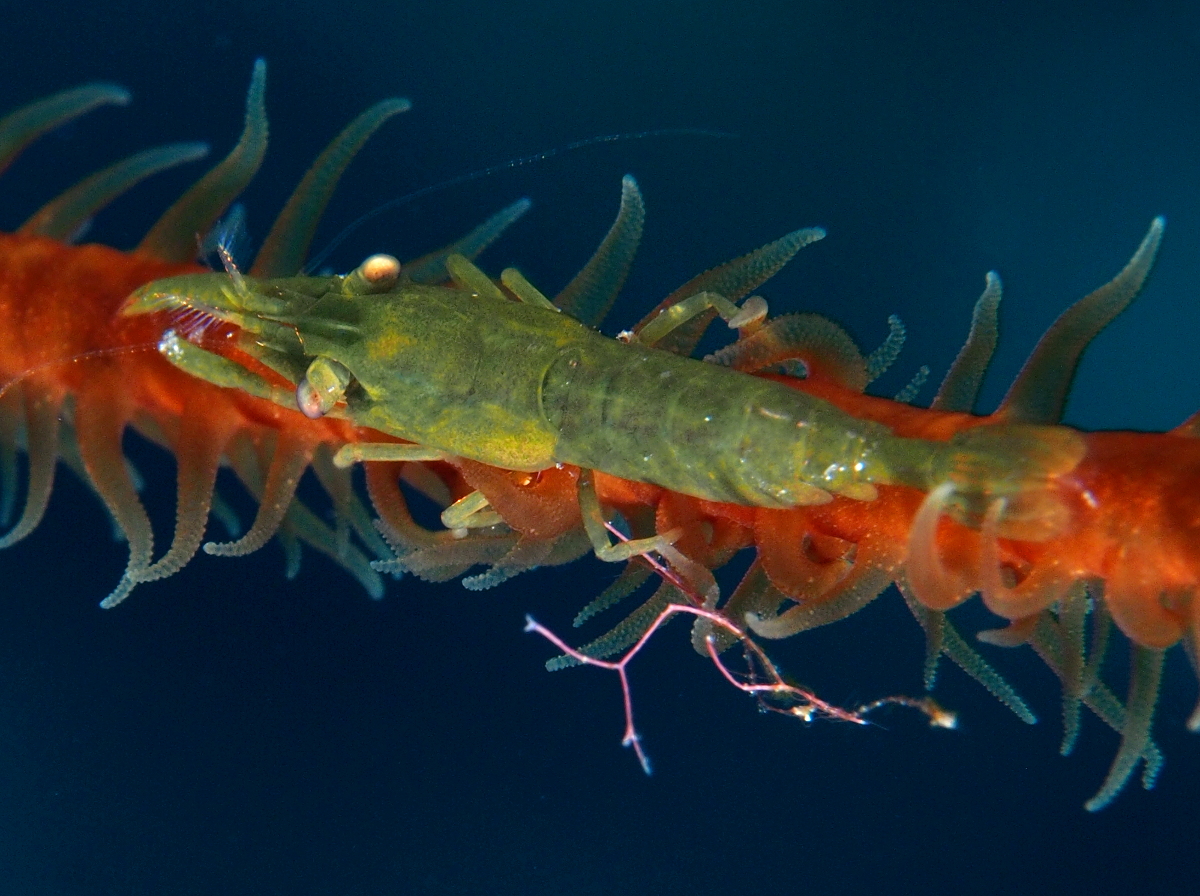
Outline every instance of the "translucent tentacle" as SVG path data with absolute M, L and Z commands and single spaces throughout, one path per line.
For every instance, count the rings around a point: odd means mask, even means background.
M 722 612 L 734 625 L 750 627 L 753 621 L 759 618 L 769 621 L 777 616 L 779 607 L 792 601 L 773 585 L 763 569 L 760 561 L 756 556 L 722 608 Z M 714 647 L 719 654 L 740 641 L 734 633 L 719 627 L 714 627 L 713 635 Z
M 347 166 L 368 138 L 388 119 L 411 108 L 411 103 L 406 99 L 390 98 L 375 104 L 360 115 L 343 130 L 316 159 L 294 191 L 263 242 L 250 273 L 259 277 L 276 277 L 293 276 L 301 270 L 318 222 Z
M 906 329 L 898 316 L 892 315 L 888 317 L 889 333 L 883 343 L 866 358 L 866 375 L 869 383 L 873 382 L 885 373 L 900 355 L 906 339 Z
M 1134 645 L 1132 649 L 1129 694 L 1126 706 L 1125 722 L 1121 729 L 1121 745 L 1109 773 L 1100 789 L 1084 806 L 1088 811 L 1095 812 L 1107 806 L 1123 788 L 1139 761 L 1146 754 L 1165 654 L 1160 650 Z M 1149 790 L 1155 781 L 1152 775 L 1148 781 L 1144 775 L 1143 786 Z
M 1190 637 L 1184 640 L 1185 649 L 1195 679 L 1200 681 L 1200 657 L 1197 650 L 1197 642 L 1200 638 L 1200 631 L 1197 630 L 1198 624 L 1193 620 L 1193 628 Z M 1193 733 L 1200 732 L 1200 699 L 1188 719 L 1186 725 L 1187 729 Z M 1200 613 L 1200 607 L 1194 602 L 1193 607 L 1193 618 Z
M 836 323 L 818 314 L 799 313 L 782 315 L 768 322 L 755 332 L 705 357 L 705 361 L 750 373 L 760 372 L 792 361 L 798 361 L 804 364 L 808 378 L 826 379 L 857 391 L 864 391 L 869 381 L 867 362 L 850 336 Z
M 18 462 L 18 450 L 25 445 L 25 435 L 23 431 L 23 394 L 21 383 L 12 385 L 0 398 L 0 527 L 8 528 L 12 522 L 20 482 Z
M 747 295 L 780 270 L 802 248 L 823 238 L 826 232 L 820 228 L 805 228 L 788 234 L 754 251 L 701 274 L 686 283 L 673 292 L 640 321 L 633 331 L 638 332 L 665 309 L 693 295 L 703 292 L 714 292 L 734 302 Z M 698 316 L 656 343 L 657 348 L 683 355 L 690 355 L 713 317 L 713 311 Z
M 652 568 L 644 564 L 631 561 L 627 563 L 617 579 L 594 598 L 576 615 L 572 623 L 574 627 L 579 627 L 590 619 L 615 605 L 635 591 L 650 578 L 653 573 Z
M 338 520 L 339 531 L 344 531 L 346 538 L 352 530 L 376 558 L 385 559 L 391 557 L 391 552 L 374 525 L 371 513 L 353 488 L 352 470 L 336 467 L 327 446 L 321 445 L 312 453 L 311 468 L 332 500 Z
M 433 284 L 444 282 L 448 277 L 445 264 L 447 257 L 453 254 L 461 255 L 468 259 L 474 259 L 493 242 L 510 226 L 522 217 L 532 207 L 529 198 L 522 198 L 511 204 L 489 218 L 462 238 L 439 250 L 406 263 L 403 268 L 414 282 Z
M 325 525 L 321 520 L 299 501 L 293 501 L 289 506 L 285 515 L 284 528 L 319 552 L 324 554 L 356 578 L 373 599 L 381 599 L 384 591 L 383 582 L 378 573 L 372 568 L 370 559 L 354 545 L 344 545 L 335 532 Z M 293 571 L 289 577 L 295 577 Z M 289 553 L 289 561 L 293 560 Z
M 472 591 L 483 591 L 497 586 L 519 574 L 536 568 L 546 562 L 554 543 L 554 539 L 547 539 L 522 537 L 505 555 L 497 560 L 482 573 L 462 578 L 462 587 Z
M 644 202 L 635 180 L 630 174 L 623 177 L 620 205 L 616 219 L 602 242 L 586 265 L 554 299 L 554 303 L 563 311 L 590 326 L 598 326 L 610 309 L 626 279 L 641 238 L 645 216 Z
M 795 600 L 801 601 L 807 606 L 832 596 L 854 567 L 855 545 L 842 539 L 814 534 L 808 521 L 793 511 L 761 509 L 755 515 L 755 541 L 763 569 L 775 587 Z
M 172 543 L 164 556 L 136 576 L 138 583 L 153 581 L 171 576 L 185 566 L 198 551 L 204 535 L 221 458 L 232 427 L 228 427 L 225 431 L 215 430 L 208 418 L 193 408 L 185 408 L 178 443 L 174 449 L 177 462 L 177 483 L 176 525 Z
M 961 668 L 1027 724 L 1036 724 L 1036 717 L 1016 691 L 958 632 L 943 612 L 928 609 L 916 598 L 904 577 L 900 577 L 896 583 L 910 610 L 926 632 L 927 648 L 925 683 L 927 689 L 932 688 L 936 675 L 938 661 L 943 654 Z
M 1059 753 L 1065 757 L 1072 752 L 1080 731 L 1080 720 L 1083 694 L 1090 683 L 1086 674 L 1086 643 L 1085 636 L 1088 602 L 1085 585 L 1076 582 L 1059 603 L 1058 618 L 1063 637 L 1061 676 L 1063 687 L 1063 739 Z
M 664 581 L 651 597 L 619 623 L 606 633 L 579 648 L 579 652 L 594 658 L 604 658 L 616 654 L 635 643 L 649 628 L 662 611 L 672 602 L 685 602 L 678 588 Z M 579 661 L 568 655 L 550 658 L 545 664 L 548 671 L 556 671 L 578 665 Z
M 1061 315 L 1043 336 L 1026 362 L 997 412 L 997 416 L 1012 421 L 1054 424 L 1060 420 L 1078 364 L 1089 343 L 1136 297 L 1149 273 L 1162 237 L 1166 219 L 1156 217 L 1131 260 L 1113 280 L 1077 302 Z
M 17 110 L 0 119 L 0 173 L 4 170 L 22 150 L 41 135 L 102 105 L 127 105 L 131 98 L 128 91 L 115 84 L 94 83 L 58 93 Z
M 301 558 L 299 543 L 303 542 L 329 557 L 358 580 L 374 600 L 383 596 L 383 581 L 372 567 L 370 558 L 355 546 L 348 543 L 344 535 L 326 525 L 301 502 L 293 499 L 283 507 L 283 518 L 275 535 L 284 549 L 288 579 L 297 575 Z M 284 450 L 285 440 L 269 445 L 254 446 L 247 439 L 234 439 L 229 448 L 229 463 L 247 489 L 259 500 L 261 515 L 268 479 L 278 457 L 293 453 Z M 266 514 L 279 512 L 268 502 Z M 287 478 L 287 472 L 281 469 L 278 476 L 281 480 Z M 267 527 L 269 520 L 263 520 L 259 534 Z M 264 477 L 263 466 L 269 469 Z M 263 460 L 269 454 L 270 462 Z M 282 483 L 278 494 L 283 492 Z
M 1082 702 L 1108 726 L 1124 736 L 1128 723 L 1128 714 L 1124 705 L 1098 677 L 1098 669 L 1103 660 L 1108 638 L 1107 633 L 1111 628 L 1111 621 L 1102 601 L 1096 599 L 1093 616 L 1095 620 L 1091 652 L 1084 674 L 1084 689 L 1081 695 Z M 1041 658 L 1060 680 L 1064 679 L 1063 658 L 1065 649 L 1063 628 L 1048 611 L 1039 615 L 1039 622 L 1029 642 Z M 1148 733 L 1148 728 L 1140 756 L 1145 762 L 1142 778 L 1144 787 L 1148 789 L 1152 786 L 1163 763 L 1162 753 Z M 1117 793 L 1114 789 L 1109 799 Z M 1136 658 L 1130 658 L 1136 664 Z
M 296 534 L 286 516 L 284 521 L 277 533 L 277 539 L 283 551 L 284 557 L 284 576 L 289 581 L 295 580 L 299 576 L 302 560 L 302 549 L 300 537 Z
M 917 397 L 921 389 L 924 385 L 930 373 L 930 369 L 923 364 L 916 372 L 906 386 L 896 393 L 894 400 L 899 403 L 906 404 L 911 404 Z
M 987 273 L 984 291 L 974 307 L 970 329 L 967 339 L 945 377 L 930 408 L 948 411 L 970 412 L 974 407 L 984 376 L 990 363 L 998 341 L 998 309 L 1002 293 L 1002 285 L 995 271 Z
M 949 624 L 946 613 L 928 608 L 912 597 L 909 590 L 898 587 L 910 611 L 921 627 L 925 635 L 926 651 L 923 666 L 923 683 L 926 691 L 930 692 L 935 688 L 945 645 L 945 633 Z
M 153 550 L 153 535 L 151 525 L 128 471 L 121 443 L 127 417 L 125 408 L 112 402 L 112 396 L 121 394 L 120 384 L 112 382 L 103 391 L 103 401 L 84 394 L 77 402 L 75 424 L 80 453 L 90 481 L 108 509 L 129 547 L 129 557 L 125 573 L 116 587 L 100 604 L 105 608 L 112 608 L 124 600 L 137 583 L 139 575 L 149 566 Z
M 294 496 L 295 490 L 308 464 L 309 454 L 285 438 L 281 438 L 273 453 L 255 518 L 251 526 L 242 537 L 234 541 L 221 543 L 208 542 L 203 547 L 205 553 L 217 556 L 242 556 L 258 550 L 276 533 L 285 516 Z
M 398 553 L 405 553 L 419 548 L 433 546 L 437 540 L 434 533 L 418 525 L 412 517 L 403 494 L 399 487 L 399 475 L 407 465 L 396 463 L 380 463 L 365 464 L 364 471 L 368 495 L 386 528 L 385 535 L 391 548 Z
M 180 143 L 150 149 L 115 164 L 85 179 L 42 207 L 21 225 L 17 232 L 37 234 L 62 241 L 70 241 L 94 214 L 141 181 L 160 171 L 202 158 L 209 151 L 206 143 Z
M 976 590 L 970 578 L 947 568 L 941 561 L 938 525 L 948 501 L 954 493 L 953 485 L 947 482 L 939 485 L 927 494 L 913 520 L 910 531 L 906 568 L 909 587 L 916 598 L 928 608 L 945 611 L 960 604 L 973 594 Z
M 397 464 L 374 463 L 365 466 L 365 476 L 369 498 L 380 516 L 377 526 L 397 559 L 375 563 L 375 569 L 394 572 L 410 571 L 424 580 L 438 582 L 456 578 L 475 565 L 494 563 L 511 550 L 519 538 L 516 532 L 508 532 L 498 535 L 473 532 L 468 538 L 458 539 L 448 532 L 434 532 L 424 528 L 413 520 L 398 484 Z M 411 465 L 401 465 L 402 470 Z
M 225 531 L 228 536 L 232 538 L 236 537 L 244 530 L 241 521 L 237 513 L 219 491 L 214 491 L 212 498 L 211 515 Z
M 247 97 L 244 127 L 240 139 L 228 156 L 207 173 L 164 213 L 145 236 L 137 248 L 139 253 L 170 262 L 187 262 L 197 254 L 197 238 L 208 231 L 229 205 L 247 186 L 258 170 L 267 146 L 268 130 L 265 108 L 265 61 L 256 60 Z
M 821 600 L 796 604 L 778 615 L 764 616 L 757 613 L 748 614 L 746 620 L 750 628 L 760 636 L 773 639 L 789 637 L 800 632 L 826 625 L 848 617 L 870 603 L 884 591 L 891 582 L 891 573 L 885 569 L 878 568 L 862 555 L 860 545 L 860 557 L 853 570 L 839 585 L 836 591 Z
M 15 525 L 0 538 L 0 550 L 18 542 L 35 529 L 44 515 L 52 490 L 58 455 L 60 404 L 43 395 L 24 395 L 25 413 L 25 440 L 29 467 L 26 500 L 20 517 Z M 6 502 L 11 500 L 6 487 Z M 12 477 L 15 484 L 15 471 Z
M 457 579 L 470 569 L 480 565 L 491 566 L 510 553 L 521 537 L 517 533 L 509 532 L 498 535 L 474 532 L 466 539 L 454 540 L 451 536 L 440 540 L 434 546 L 405 551 L 403 537 L 397 536 L 395 531 L 381 524 L 381 531 L 398 555 L 391 561 L 376 561 L 372 567 L 380 571 L 398 573 L 409 572 L 426 582 L 442 582 Z
M 1037 720 L 1035 716 L 1015 690 L 1008 683 L 947 621 L 944 632 L 944 640 L 943 653 L 964 671 L 982 685 L 1026 724 L 1035 724 Z

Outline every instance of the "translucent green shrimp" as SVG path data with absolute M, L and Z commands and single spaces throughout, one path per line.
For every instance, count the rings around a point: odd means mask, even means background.
M 216 273 L 174 277 L 149 284 L 132 295 L 123 313 L 131 314 L 173 308 L 238 327 L 239 349 L 282 376 L 293 388 L 283 387 L 170 331 L 159 348 L 174 364 L 195 376 L 266 398 L 315 418 L 329 413 L 406 441 L 349 443 L 336 455 L 338 464 L 377 460 L 437 460 L 452 454 L 508 470 L 539 471 L 561 463 L 582 467 L 580 496 L 585 528 L 599 556 L 616 561 L 670 542 L 662 536 L 611 545 L 588 471 L 594 470 L 712 501 L 776 508 L 826 503 L 836 495 L 858 500 L 874 500 L 877 485 L 902 485 L 926 491 L 969 470 L 960 492 L 986 481 L 989 493 L 1019 491 L 1028 477 L 1045 478 L 1044 457 L 1027 451 L 1025 460 L 996 446 L 1013 441 L 967 432 L 949 443 L 899 438 L 881 423 L 859 418 L 797 388 L 663 350 L 717 313 L 739 332 L 750 352 L 767 310 L 759 296 L 734 304 L 775 272 L 801 248 L 825 235 L 818 229 L 800 230 L 695 279 L 672 295 L 637 331 L 608 339 L 563 309 L 593 317 L 622 283 L 641 220 L 641 199 L 631 178 L 626 178 L 621 214 L 595 256 L 554 304 L 511 268 L 495 283 L 460 254 L 444 256 L 444 286 L 417 282 L 391 256 L 373 255 L 348 276 L 263 279 Z M 482 497 L 452 506 L 442 518 L 450 527 L 479 525 L 470 518 L 489 509 Z

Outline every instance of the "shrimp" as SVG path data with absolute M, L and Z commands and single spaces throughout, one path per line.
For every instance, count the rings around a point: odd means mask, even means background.
M 747 341 L 763 327 L 766 302 L 754 296 L 740 307 L 717 291 L 701 290 L 663 307 L 640 331 L 612 340 L 560 310 L 512 268 L 502 273 L 499 286 L 461 255 L 448 257 L 449 286 L 408 281 L 394 257 L 371 256 L 349 276 L 271 279 L 214 273 L 184 275 L 153 282 L 135 291 L 122 310 L 127 316 L 170 309 L 236 326 L 238 349 L 285 377 L 287 388 L 170 330 L 160 344 L 160 352 L 186 372 L 275 401 L 314 418 L 331 415 L 402 440 L 347 443 L 334 458 L 343 467 L 357 461 L 432 461 L 454 456 L 513 471 L 536 472 L 564 464 L 654 486 L 704 501 L 777 509 L 824 504 L 836 497 L 873 501 L 880 485 L 929 491 L 957 476 L 960 492 L 982 482 L 988 495 L 1011 500 L 1074 468 L 1084 452 L 1077 436 L 1064 428 L 998 426 L 982 439 L 977 431 L 945 442 L 897 436 L 884 424 L 855 416 L 812 394 L 720 364 L 707 363 L 660 349 L 657 345 L 701 314 L 717 313 Z M 599 557 L 618 561 L 669 542 L 661 536 L 611 546 L 584 478 L 585 522 Z M 824 234 L 813 228 L 794 232 L 758 251 L 758 256 L 787 257 Z M 995 450 L 1016 438 L 1025 451 Z

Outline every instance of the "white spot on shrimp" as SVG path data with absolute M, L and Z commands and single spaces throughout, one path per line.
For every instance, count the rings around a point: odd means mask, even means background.
M 159 352 L 173 362 L 177 362 L 180 358 L 182 354 L 180 339 L 177 333 L 174 329 L 169 329 L 164 332 L 157 346 Z

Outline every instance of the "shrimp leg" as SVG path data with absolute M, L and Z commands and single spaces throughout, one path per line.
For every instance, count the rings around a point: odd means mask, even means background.
M 207 351 L 189 342 L 174 330 L 168 330 L 159 342 L 159 350 L 172 364 L 185 372 L 219 386 L 241 390 L 253 396 L 266 399 L 283 407 L 296 410 L 295 390 L 273 384 L 234 361 Z
M 352 443 L 345 445 L 336 452 L 333 459 L 334 465 L 340 468 L 346 468 L 360 462 L 377 461 L 429 461 L 444 460 L 446 456 L 445 452 L 417 444 L 407 443 L 380 443 Z
M 613 544 L 606 529 L 607 522 L 597 496 L 592 471 L 583 468 L 579 479 L 578 494 L 583 525 L 597 557 L 607 562 L 619 562 L 650 552 L 662 552 L 664 548 L 669 548 L 682 534 L 681 530 L 674 529 L 665 534 L 627 540 Z
M 766 301 L 758 296 L 750 296 L 741 308 L 718 293 L 706 291 L 693 295 L 665 308 L 639 331 L 628 338 L 633 341 L 652 346 L 692 319 L 711 309 L 718 313 L 731 329 L 738 329 L 744 336 L 754 332 L 767 316 L 768 308 Z

